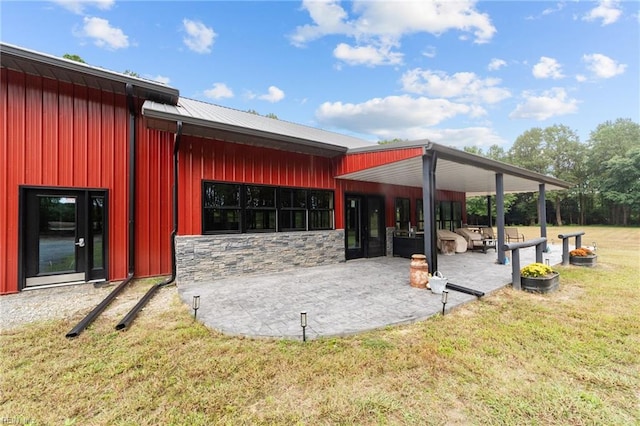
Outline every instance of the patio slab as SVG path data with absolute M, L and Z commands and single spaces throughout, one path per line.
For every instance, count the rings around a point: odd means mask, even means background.
M 196 318 L 209 327 L 227 334 L 263 338 L 301 339 L 300 312 L 307 312 L 308 322 L 306 333 L 308 339 L 355 334 L 384 327 L 420 321 L 442 312 L 441 296 L 430 291 L 409 286 L 409 259 L 395 257 L 380 257 L 368 259 L 359 259 L 337 264 L 293 269 L 288 271 L 261 275 L 246 275 L 207 282 L 178 284 L 178 291 L 182 300 L 190 307 L 194 295 L 199 295 L 201 304 Z M 496 265 L 496 253 L 491 249 L 488 253 L 470 252 L 448 256 L 438 255 L 439 270 L 453 283 L 489 294 L 511 284 L 511 265 Z M 446 311 L 475 300 L 475 296 L 450 290 Z M 520 249 L 522 267 L 535 261 L 535 248 Z M 553 265 L 561 263 L 561 248 L 551 246 L 551 252 L 543 254 Z

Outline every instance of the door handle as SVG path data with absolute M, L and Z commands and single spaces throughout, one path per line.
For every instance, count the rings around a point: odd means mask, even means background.
M 78 242 L 75 243 L 76 246 L 83 247 L 85 246 L 85 240 L 84 238 L 80 238 L 79 237 Z

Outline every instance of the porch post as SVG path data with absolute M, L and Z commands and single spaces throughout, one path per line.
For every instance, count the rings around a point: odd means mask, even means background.
M 495 177 L 496 179 L 496 203 L 497 215 L 496 219 L 497 233 L 497 244 L 498 264 L 505 264 L 505 251 L 503 247 L 504 245 L 504 227 L 505 223 L 504 212 L 504 194 L 503 173 L 496 173 Z
M 488 222 L 488 226 L 490 227 L 494 226 L 492 224 L 492 210 L 491 195 L 487 195 L 487 208 Z
M 547 220 L 546 215 L 545 185 L 544 183 L 540 184 L 539 185 L 538 212 L 540 228 L 540 236 L 546 239 L 547 233 L 546 224 Z M 547 242 L 545 241 L 542 245 L 543 252 L 547 252 Z
M 426 151 L 422 158 L 422 163 L 423 180 L 422 184 L 423 196 L 423 203 L 425 230 L 424 239 L 424 252 L 431 272 L 437 271 L 437 228 L 435 220 L 436 196 L 435 172 L 436 168 L 437 157 L 435 151 Z

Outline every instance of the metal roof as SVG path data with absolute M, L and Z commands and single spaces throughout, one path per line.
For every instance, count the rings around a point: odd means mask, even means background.
M 124 86 L 128 83 L 133 85 L 135 95 L 145 99 L 151 99 L 171 104 L 176 104 L 179 94 L 178 90 L 158 82 L 111 71 L 75 61 L 46 54 L 4 43 L 0 43 L 0 62 L 2 67 L 32 75 L 54 79 L 69 83 L 107 91 L 119 94 L 126 94 Z
M 149 127 L 167 131 L 175 131 L 175 123 L 179 121 L 183 122 L 183 134 L 267 147 L 295 152 L 332 157 L 346 153 L 349 148 L 360 148 L 372 146 L 372 143 L 361 139 L 311 127 L 280 120 L 191 99 L 180 97 L 177 106 L 148 101 L 143 104 L 142 113 L 147 119 Z
M 540 184 L 545 184 L 545 190 L 560 190 L 574 187 L 571 183 L 508 164 L 434 143 L 426 140 L 403 142 L 349 150 L 347 155 L 365 152 L 372 152 L 411 147 L 423 147 L 424 152 L 433 151 L 437 157 L 436 168 L 436 189 L 464 192 L 469 196 L 491 195 L 496 193 L 496 173 L 503 173 L 504 193 L 537 192 Z M 423 179 L 422 155 L 411 158 L 338 176 L 336 178 L 417 187 L 422 187 Z

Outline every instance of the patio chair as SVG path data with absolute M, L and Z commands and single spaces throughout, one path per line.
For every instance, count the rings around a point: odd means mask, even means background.
M 509 227 L 505 227 L 505 233 L 507 242 L 508 242 L 514 241 L 519 242 L 521 239 L 524 243 L 525 239 L 524 234 L 520 233 L 519 233 L 517 228 Z
M 487 239 L 496 240 L 495 235 L 492 227 L 484 227 L 486 228 L 481 228 L 481 232 L 482 236 L 483 239 Z

